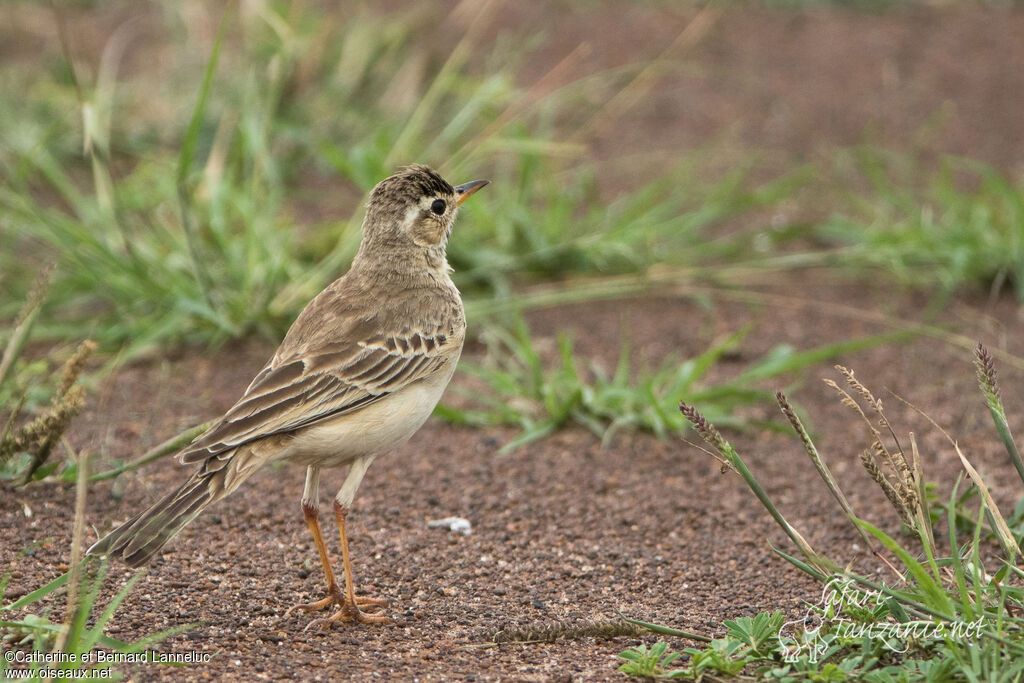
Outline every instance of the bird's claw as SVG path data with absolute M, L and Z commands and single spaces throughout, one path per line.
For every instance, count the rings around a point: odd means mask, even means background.
M 393 623 L 387 615 L 380 613 L 390 604 L 386 599 L 366 597 L 354 597 L 354 603 L 349 603 L 344 594 L 339 590 L 331 590 L 327 597 L 314 602 L 295 605 L 288 609 L 285 615 L 286 619 L 296 609 L 308 612 L 317 611 L 335 605 L 341 606 L 339 610 L 330 616 L 315 619 L 309 622 L 303 630 L 307 630 L 315 625 L 322 625 L 324 629 L 329 629 L 334 623 L 354 621 L 360 623 Z M 361 607 L 369 608 L 369 612 L 361 611 Z

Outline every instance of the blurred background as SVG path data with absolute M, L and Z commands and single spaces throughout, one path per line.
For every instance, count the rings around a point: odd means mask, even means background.
M 376 182 L 407 162 L 431 163 L 455 182 L 482 175 L 495 180 L 487 200 L 467 206 L 450 251 L 458 282 L 480 316 L 516 292 L 530 305 L 529 285 L 555 281 L 564 295 L 606 297 L 653 279 L 733 286 L 769 278 L 779 270 L 823 265 L 850 273 L 876 268 L 916 286 L 1023 292 L 1019 178 L 1024 171 L 1024 80 L 1021 12 L 1000 3 L 636 3 L 566 2 L 525 4 L 494 1 L 451 3 L 116 3 L 5 3 L 2 12 L 0 256 L 4 295 L 0 315 L 14 317 L 38 270 L 57 262 L 47 306 L 55 312 L 36 323 L 37 338 L 94 337 L 104 350 L 134 354 L 187 341 L 220 342 L 258 332 L 276 339 L 308 299 L 344 270 L 357 244 L 362 198 Z

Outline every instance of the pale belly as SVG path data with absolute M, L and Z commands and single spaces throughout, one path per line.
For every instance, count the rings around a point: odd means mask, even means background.
M 274 459 L 305 466 L 336 467 L 347 465 L 358 457 L 383 455 L 408 440 L 426 421 L 440 399 L 454 371 L 456 362 L 451 362 L 448 370 L 427 379 L 413 384 L 359 410 L 296 432 L 286 448 Z

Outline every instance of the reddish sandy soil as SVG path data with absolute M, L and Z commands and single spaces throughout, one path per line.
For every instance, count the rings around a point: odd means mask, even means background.
M 122 667 L 135 680 L 220 679 L 618 680 L 616 654 L 641 639 L 580 639 L 550 643 L 494 645 L 495 631 L 632 616 L 714 636 L 723 633 L 722 620 L 775 608 L 794 613 L 819 590 L 772 553 L 768 541 L 787 549 L 787 541 L 736 475 L 722 473 L 717 462 L 682 440 L 623 434 L 605 449 L 591 433 L 573 427 L 504 457 L 496 452 L 514 431 L 452 427 L 433 419 L 401 450 L 375 463 L 364 481 L 350 521 L 356 580 L 364 594 L 388 598 L 395 625 L 303 630 L 310 617 L 284 614 L 292 604 L 322 597 L 322 574 L 298 505 L 304 479 L 301 469 L 267 469 L 192 524 L 152 566 L 111 622 L 110 635 L 129 641 L 181 623 L 196 626 L 158 646 L 162 651 L 211 653 L 211 661 L 180 670 L 151 664 Z M 824 148 L 865 139 L 900 145 L 945 106 L 950 113 L 930 149 L 970 154 L 1009 170 L 1019 170 L 1024 148 L 1023 12 L 986 9 L 922 10 L 878 14 L 736 10 L 723 14 L 688 51 L 689 68 L 658 88 L 630 126 L 598 139 L 598 155 L 653 148 L 665 141 L 682 150 L 727 130 L 740 129 L 739 142 L 804 159 Z M 781 277 L 754 303 L 714 295 L 711 308 L 677 293 L 637 300 L 538 311 L 530 319 L 542 341 L 568 328 L 582 356 L 612 365 L 626 329 L 637 357 L 655 365 L 669 354 L 693 355 L 722 335 L 753 322 L 755 330 L 710 380 L 727 378 L 779 343 L 804 348 L 892 329 L 892 322 L 918 318 L 927 299 L 880 285 L 853 283 L 821 272 Z M 1021 493 L 974 385 L 969 340 L 981 339 L 997 350 L 1024 358 L 1024 320 L 1015 301 L 965 296 L 940 313 L 941 323 L 965 338 L 925 336 L 839 358 L 882 396 L 898 429 L 917 433 L 929 477 L 945 492 L 959 469 L 949 445 L 924 420 L 883 392 L 890 388 L 926 410 L 952 433 L 991 481 L 998 501 L 1010 506 Z M 111 458 L 128 458 L 231 405 L 273 348 L 251 340 L 213 352 L 193 348 L 127 367 L 102 384 L 69 435 L 74 445 Z M 508 10 L 510 23 L 545 21 L 553 36 L 532 59 L 525 78 L 537 78 L 581 40 L 591 40 L 590 69 L 653 56 L 672 42 L 695 13 L 663 7 L 615 11 L 572 2 L 546 9 Z M 872 567 L 794 439 L 771 431 L 727 434 L 770 494 L 815 548 Z M 66 571 L 74 501 L 72 488 L 47 484 L 20 489 L 0 488 L 0 560 L 15 567 L 5 601 L 21 595 Z M 807 410 L 821 449 L 860 515 L 897 534 L 895 515 L 856 461 L 869 436 L 816 378 L 836 375 L 825 363 L 787 382 L 791 396 Z M 90 488 L 87 540 L 127 518 L 187 475 L 168 458 L 137 473 Z M 1001 360 L 1004 397 L 1013 416 L 1022 414 L 1024 365 Z M 428 519 L 463 516 L 474 525 L 470 536 L 427 527 Z M 326 476 L 324 509 L 343 475 Z M 132 574 L 116 565 L 109 591 Z M 747 410 L 751 417 L 774 417 L 768 406 Z M 328 546 L 337 557 L 338 539 L 328 533 Z M 28 557 L 16 555 L 37 541 Z

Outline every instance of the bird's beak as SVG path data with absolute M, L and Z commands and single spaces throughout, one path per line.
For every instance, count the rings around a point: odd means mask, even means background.
M 491 182 L 488 180 L 476 180 L 454 187 L 456 195 L 455 203 L 457 207 L 462 204 L 467 198 L 486 185 Z

